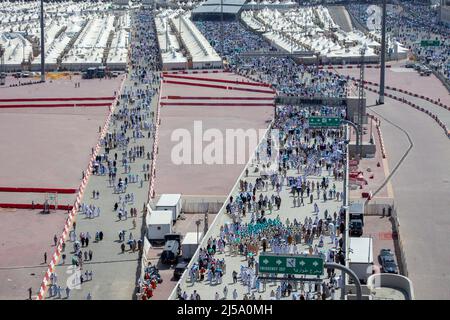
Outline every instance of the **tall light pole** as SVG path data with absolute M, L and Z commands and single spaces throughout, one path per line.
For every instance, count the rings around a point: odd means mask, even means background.
M 199 244 L 199 227 L 201 223 L 201 221 L 199 218 L 197 221 L 196 219 L 196 223 L 195 221 L 197 228 L 197 247 Z
M 348 143 L 346 147 L 344 167 L 344 174 L 343 197 L 343 207 L 345 211 L 345 228 L 343 236 L 343 247 L 345 258 L 345 265 L 347 268 L 348 256 L 349 252 L 348 248 L 349 240 L 349 223 L 348 200 L 348 168 L 349 164 Z M 342 277 L 341 300 L 345 300 L 346 288 L 346 273 L 343 271 Z M 346 143 L 350 139 L 349 134 L 349 128 L 347 124 L 344 128 L 345 128 L 345 139 Z
M 40 36 L 41 44 L 40 48 L 41 62 L 41 81 L 45 83 L 45 49 L 44 28 L 45 28 L 44 21 L 44 5 L 43 0 L 41 0 L 40 3 Z
M 365 53 L 367 49 L 367 45 L 365 44 L 361 47 L 360 52 L 361 56 L 360 61 L 360 78 L 358 98 L 358 119 L 357 123 L 360 133 L 357 137 L 358 142 L 356 143 L 359 147 L 357 153 L 359 153 L 359 158 L 362 158 L 363 133 L 363 123 L 364 117 L 363 113 L 364 107 L 364 95 L 365 97 L 364 88 L 364 83 Z
M 386 55 L 385 57 L 386 45 L 386 0 L 383 0 L 382 7 L 382 16 L 381 37 L 381 57 L 380 78 L 379 99 L 379 104 L 384 104 L 385 79 L 385 63 Z
M 221 24 L 220 31 L 221 37 L 220 42 L 221 40 L 221 52 L 222 58 L 223 60 L 224 54 L 224 38 L 223 21 L 223 0 L 221 0 Z

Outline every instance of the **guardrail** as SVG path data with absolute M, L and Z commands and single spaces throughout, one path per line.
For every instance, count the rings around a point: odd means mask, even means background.
M 393 243 L 397 243 L 398 247 L 398 253 L 397 255 L 400 259 L 399 267 L 400 271 L 401 274 L 407 277 L 408 275 L 406 256 L 403 243 L 402 240 L 400 230 L 400 224 L 397 213 L 396 209 L 393 205 L 391 219 L 393 223 L 394 230 L 396 238 L 396 242 Z
M 419 106 L 412 102 L 403 98 L 398 97 L 392 94 L 386 93 L 385 92 L 385 96 L 393 99 L 403 103 L 412 107 L 426 114 L 430 117 L 443 129 L 446 136 L 450 139 L 450 131 L 446 124 L 445 124 L 440 120 L 438 116 L 428 110 L 424 108 Z M 375 93 L 379 94 L 379 90 L 373 89 L 367 86 L 364 86 L 365 89 Z

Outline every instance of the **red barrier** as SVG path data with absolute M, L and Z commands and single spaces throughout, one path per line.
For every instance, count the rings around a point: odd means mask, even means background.
M 222 102 L 215 103 L 211 103 L 181 102 L 172 102 L 174 103 L 168 102 L 160 102 L 161 106 L 272 106 L 275 104 L 271 103 L 270 104 L 264 103 L 220 103 Z
M 75 98 L 22 98 L 0 99 L 0 102 L 24 102 L 43 101 L 41 102 L 48 101 L 91 101 L 108 100 L 112 101 L 116 98 L 114 97 L 79 97 Z
M 219 89 L 230 90 L 245 91 L 263 93 L 271 94 L 275 94 L 275 91 L 260 90 L 256 89 L 242 88 L 229 86 L 225 86 L 208 84 L 193 83 L 187 82 L 168 80 L 164 80 L 163 83 L 176 84 L 189 86 L 193 86 L 206 87 Z
M 163 77 L 168 78 L 172 78 L 183 79 L 200 81 L 215 82 L 224 83 L 228 83 L 242 85 L 256 86 L 267 87 L 271 87 L 271 85 L 263 83 L 255 82 L 235 81 L 231 80 L 219 79 L 214 79 L 198 77 L 194 77 L 181 75 L 166 75 Z
M 77 192 L 79 190 L 75 189 L 71 189 L 53 188 L 34 188 L 14 187 L 0 187 L 0 192 L 5 192 L 26 193 L 51 193 L 68 194 L 72 194 Z
M 0 203 L 0 208 L 22 209 L 44 209 L 44 205 L 42 204 L 33 204 L 35 205 L 30 204 L 26 204 L 8 203 Z M 56 210 L 72 210 L 73 206 L 71 205 L 58 205 Z M 49 209 L 55 210 L 55 206 L 53 205 L 49 205 Z
M 106 107 L 111 105 L 111 103 L 65 103 L 63 104 L 43 104 L 23 105 L 0 105 L 0 109 L 3 108 L 47 108 L 68 107 Z
M 192 97 L 186 96 L 166 96 L 168 97 L 164 97 L 161 99 L 176 100 L 273 100 L 273 98 L 269 97 L 198 97 L 190 96 Z
M 231 71 L 222 69 L 217 70 L 217 69 L 213 70 L 201 70 L 201 72 L 200 72 L 197 70 L 191 70 L 190 72 L 187 70 L 179 70 L 177 71 L 173 70 L 165 71 L 164 70 L 163 75 L 170 74 L 189 74 L 208 73 L 231 73 Z

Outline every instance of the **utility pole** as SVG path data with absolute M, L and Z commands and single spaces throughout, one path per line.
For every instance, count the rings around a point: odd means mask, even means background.
M 361 159 L 362 155 L 362 148 L 363 126 L 363 121 L 364 117 L 363 113 L 364 107 L 364 79 L 365 57 L 366 45 L 364 45 L 360 50 L 361 57 L 360 66 L 360 78 L 358 96 L 358 119 L 357 123 L 359 130 L 360 134 L 357 137 L 357 145 L 359 145 L 359 147 L 357 153 L 359 153 L 359 156 Z
M 349 224 L 348 199 L 348 167 L 349 163 L 348 144 L 346 144 L 345 160 L 344 165 L 344 170 L 343 193 L 343 207 L 345 211 L 345 228 L 343 236 L 343 247 L 345 256 L 346 266 L 347 267 L 348 254 L 349 254 L 348 250 L 349 236 L 348 228 Z M 342 283 L 343 285 L 341 289 L 341 300 L 345 300 L 346 288 L 346 273 L 342 272 Z M 346 142 L 350 140 L 349 133 L 349 129 L 348 125 L 345 125 L 345 140 Z
M 221 0 L 221 22 L 220 33 L 221 49 L 221 53 L 223 59 L 224 57 L 224 37 L 223 20 L 223 0 Z
M 208 211 L 209 211 L 208 209 L 205 213 L 204 220 L 204 234 L 205 236 L 207 232 L 209 227 L 208 216 Z
M 44 29 L 45 28 L 44 21 L 44 5 L 43 0 L 41 0 L 40 3 L 41 6 L 40 11 L 40 30 L 41 46 L 40 50 L 41 60 L 41 82 L 45 82 L 45 48 Z
M 381 37 L 381 57 L 380 78 L 379 99 L 379 104 L 384 104 L 385 79 L 385 63 L 386 55 L 385 57 L 386 45 L 386 0 L 383 0 L 382 9 L 382 16 Z
M 199 218 L 197 221 L 196 219 L 196 223 L 195 221 L 197 228 L 197 247 L 199 244 L 199 227 L 201 223 L 201 221 Z

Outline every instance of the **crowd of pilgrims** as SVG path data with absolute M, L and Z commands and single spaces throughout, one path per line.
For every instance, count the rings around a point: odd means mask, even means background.
M 318 68 L 314 65 L 307 66 L 307 65 L 298 64 L 290 58 L 269 56 L 247 57 L 240 56 L 240 53 L 248 51 L 271 51 L 276 50 L 263 37 L 249 30 L 238 21 L 224 22 L 223 31 L 220 26 L 220 22 L 210 21 L 196 21 L 195 24 L 202 34 L 207 38 L 209 42 L 214 44 L 214 49 L 226 58 L 228 67 L 233 71 L 244 76 L 250 77 L 255 80 L 270 84 L 280 93 L 290 95 L 298 95 L 310 97 L 317 96 L 342 97 L 346 97 L 349 89 L 347 78 L 328 71 Z M 220 53 L 222 47 L 221 42 L 222 38 L 224 42 L 223 48 L 224 52 Z
M 188 271 L 190 282 L 207 281 L 212 286 L 222 284 L 222 278 L 227 269 L 223 255 L 244 256 L 248 264 L 240 266 L 240 271 L 232 270 L 233 283 L 240 282 L 248 291 L 241 296 L 235 288 L 232 295 L 233 299 L 255 299 L 266 284 L 260 280 L 258 272 L 258 255 L 262 252 L 268 252 L 284 254 L 307 254 L 322 255 L 327 262 L 344 263 L 342 234 L 345 229 L 345 211 L 341 208 L 333 212 L 321 211 L 319 201 L 337 201 L 337 209 L 343 196 L 336 189 L 336 184 L 343 179 L 344 153 L 343 130 L 324 129 L 320 130 L 309 128 L 307 118 L 310 114 L 332 113 L 327 107 L 313 109 L 300 106 L 278 106 L 272 129 L 279 129 L 280 145 L 278 152 L 279 167 L 277 172 L 254 169 L 260 174 L 253 183 L 248 179 L 249 169 L 245 170 L 245 177 L 239 181 L 238 190 L 227 200 L 226 211 L 230 221 L 220 226 L 220 233 L 215 237 L 211 236 L 207 241 L 207 246 L 200 249 L 198 257 Z M 307 285 L 293 281 L 281 281 L 276 290 L 270 293 L 270 298 L 277 299 L 288 297 L 295 299 L 333 299 L 335 290 L 340 286 L 340 276 L 336 275 L 333 269 L 327 269 L 328 279 L 322 283 Z M 314 214 L 301 219 L 282 219 L 281 201 L 287 201 L 292 199 L 295 207 L 299 207 L 307 202 L 314 205 Z M 196 291 L 189 295 L 178 288 L 178 299 L 200 299 L 200 294 Z M 216 292 L 216 299 L 227 299 L 228 287 L 224 286 L 223 295 Z M 344 110 L 338 108 L 332 112 L 345 116 Z M 289 191 L 289 196 L 280 192 L 284 188 Z M 257 167 L 262 167 L 262 163 L 258 161 Z M 264 146 L 269 149 L 270 143 Z M 274 150 L 264 150 L 269 153 Z M 334 182 L 329 181 L 332 176 Z M 330 249 L 325 248 L 326 243 Z
M 439 17 L 440 11 L 438 7 L 432 7 L 428 4 L 413 3 L 405 1 L 401 2 L 393 6 L 393 11 L 388 10 L 386 22 L 386 29 L 389 36 L 403 44 L 415 54 L 420 61 L 427 64 L 440 73 L 450 82 L 450 24 L 441 22 Z M 369 14 L 371 11 L 368 4 L 351 4 L 346 7 L 351 13 L 365 25 L 370 18 Z M 419 40 L 440 40 L 440 46 L 436 47 L 422 47 Z

